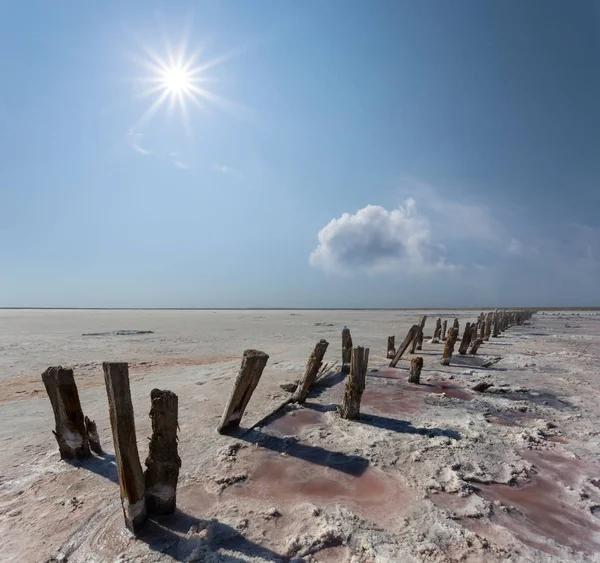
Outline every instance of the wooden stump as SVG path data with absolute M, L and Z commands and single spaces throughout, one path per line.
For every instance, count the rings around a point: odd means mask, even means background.
M 500 333 L 499 328 L 499 314 L 495 312 L 493 320 L 493 326 L 492 337 L 494 338 L 498 337 Z
M 72 369 L 60 367 L 49 367 L 41 376 L 52 406 L 55 422 L 55 428 L 53 432 L 58 444 L 61 459 L 82 459 L 90 456 L 90 448 L 85 425 L 85 421 Z
M 466 322 L 463 335 L 459 349 L 459 354 L 464 355 L 466 354 L 471 337 L 471 322 Z
M 423 331 L 425 324 L 427 316 L 423 314 L 420 318 L 418 325 L 418 331 L 416 335 L 413 340 L 410 352 L 411 354 L 415 354 L 415 350 L 422 350 L 423 335 Z
M 103 362 L 103 368 L 109 406 L 109 412 L 114 444 L 116 461 L 118 471 L 122 506 L 126 526 L 134 533 L 139 532 L 146 521 L 145 488 L 143 474 L 138 452 L 133 409 L 131 398 L 127 363 L 115 363 Z
M 408 378 L 408 383 L 420 384 L 420 376 L 423 365 L 423 358 L 418 356 L 411 358 L 410 369 L 410 374 Z
M 478 349 L 484 340 L 481 338 L 476 338 L 471 344 L 471 346 L 469 350 L 469 354 L 475 355 L 476 354 Z
M 395 367 L 405 351 L 417 335 L 418 331 L 418 325 L 412 325 L 408 332 L 406 337 L 396 352 L 394 359 L 390 363 L 390 367 Z
M 476 323 L 473 323 L 471 326 L 471 332 L 470 339 L 470 343 L 474 343 L 478 336 L 478 327 Z
M 484 318 L 480 321 L 479 326 L 479 338 L 484 339 L 485 335 L 485 328 L 486 324 L 485 315 Z
M 291 400 L 298 403 L 304 403 L 316 379 L 318 372 L 322 365 L 323 358 L 326 352 L 329 343 L 323 339 L 317 343 L 308 360 L 303 377 L 298 386 Z
M 457 335 L 459 331 L 459 322 L 457 318 L 455 318 L 453 324 L 453 328 L 457 329 Z
M 444 320 L 442 324 L 442 336 L 441 340 L 444 341 L 446 340 L 447 322 L 449 321 L 445 320 Z
M 269 357 L 267 354 L 261 351 L 249 349 L 244 352 L 241 366 L 235 381 L 233 389 L 223 413 L 221 421 L 217 429 L 220 434 L 230 430 L 238 427 L 250 399 L 259 381 Z
M 178 454 L 177 438 L 178 422 L 178 396 L 173 392 L 166 390 L 153 389 L 150 394 L 151 400 L 151 409 L 149 414 L 152 424 L 152 435 L 149 446 L 149 453 L 145 461 L 146 469 L 144 473 L 146 492 L 146 500 L 148 513 L 160 515 L 174 513 L 176 506 L 176 490 L 181 460 Z
M 350 369 L 351 356 L 352 352 L 352 340 L 350 330 L 345 326 L 342 332 L 342 373 L 348 373 Z
M 366 374 L 368 366 L 369 348 L 357 347 L 352 350 L 350 373 L 346 386 L 345 391 L 340 409 L 340 415 L 342 419 L 355 420 L 360 417 L 360 406 L 361 398 L 365 388 L 366 380 Z
M 387 358 L 389 359 L 393 359 L 396 353 L 395 344 L 395 336 L 388 336 L 387 343 Z
M 485 323 L 484 340 L 488 342 L 491 335 L 492 322 L 492 318 L 493 312 L 492 314 L 491 312 L 487 314 Z
M 102 455 L 103 451 L 101 446 L 96 423 L 92 420 L 85 416 L 84 421 L 85 423 L 86 433 L 91 450 L 98 455 Z
M 448 332 L 448 336 L 444 348 L 442 359 L 441 361 L 442 365 L 449 365 L 451 359 L 458 334 L 458 329 L 452 327 Z
M 437 322 L 436 320 L 436 325 L 433 336 L 432 343 L 439 343 L 441 339 L 442 325 L 441 318 L 438 317 Z

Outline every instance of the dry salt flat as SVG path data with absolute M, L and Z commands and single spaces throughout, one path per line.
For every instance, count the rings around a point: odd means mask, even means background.
M 478 357 L 502 359 L 486 370 L 471 358 L 455 356 L 449 367 L 439 365 L 443 344 L 423 343 L 421 386 L 406 383 L 410 353 L 391 370 L 385 357 L 387 336 L 394 334 L 398 343 L 422 313 L 428 314 L 425 335 L 432 335 L 435 318 L 472 322 L 480 311 L 146 311 L 0 310 L 0 447 L 0 559 L 7 561 L 355 561 L 600 561 L 600 377 L 600 315 L 594 311 L 541 311 L 524 326 L 516 326 L 480 346 Z M 148 450 L 150 393 L 153 388 L 170 389 L 179 396 L 179 454 L 182 459 L 175 516 L 152 519 L 137 539 L 124 529 L 101 362 L 128 361 L 139 451 L 143 462 Z M 349 326 L 355 345 L 370 347 L 369 371 L 359 421 L 341 420 L 337 413 L 345 383 L 336 369 L 313 390 L 304 406 L 289 405 L 254 429 L 226 437 L 215 432 L 245 348 L 261 349 L 271 356 L 240 426 L 246 431 L 290 396 L 279 385 L 297 381 L 316 342 L 323 337 L 331 342 L 324 360 L 332 363 L 341 357 L 341 329 Z M 73 366 L 84 413 L 95 420 L 106 455 L 72 463 L 61 461 L 52 432 L 55 423 L 40 375 L 50 365 Z M 471 390 L 480 381 L 494 384 L 484 394 Z

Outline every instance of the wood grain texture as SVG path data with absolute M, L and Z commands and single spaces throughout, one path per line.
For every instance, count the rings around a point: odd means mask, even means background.
M 55 429 L 53 433 L 58 443 L 61 459 L 82 459 L 90 456 L 90 449 L 85 424 L 85 420 L 82 410 L 77 387 L 74 378 L 72 369 L 57 366 L 48 368 L 41 376 L 52 406 L 55 422 Z
M 257 350 L 249 349 L 244 352 L 241 366 L 235 381 L 233 389 L 225 408 L 219 425 L 217 429 L 219 433 L 223 433 L 238 428 L 248 403 L 260 379 L 269 357 L 266 353 Z
M 146 520 L 145 487 L 143 474 L 138 452 L 133 409 L 131 398 L 128 369 L 128 363 L 117 363 L 103 362 L 104 376 L 109 406 L 109 412 L 114 444 L 116 461 L 118 472 L 123 513 L 127 528 L 136 534 L 140 531 Z

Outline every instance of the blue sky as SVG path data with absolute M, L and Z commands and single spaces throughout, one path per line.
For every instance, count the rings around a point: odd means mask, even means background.
M 600 305 L 600 4 L 591 1 L 381 2 L 80 2 L 2 2 L 0 11 L 0 306 L 193 307 L 364 307 Z M 187 54 L 200 50 L 195 66 L 215 63 L 200 74 L 211 98 L 186 103 L 187 118 L 163 105 L 150 119 L 141 119 L 160 93 L 143 98 L 141 78 L 156 76 L 143 65 L 149 48 L 165 57 L 167 42 L 177 48 L 187 31 Z

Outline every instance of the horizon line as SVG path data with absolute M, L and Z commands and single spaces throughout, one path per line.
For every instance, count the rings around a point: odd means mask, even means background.
M 95 310 L 142 311 L 209 311 L 213 310 L 224 311 L 239 311 L 252 310 L 283 311 L 288 310 L 309 311 L 313 310 L 318 311 L 400 311 L 423 310 L 487 310 L 491 309 L 514 310 L 526 309 L 547 310 L 600 310 L 600 306 L 519 306 L 515 307 L 505 306 L 479 307 L 462 307 L 458 306 L 452 307 L 337 307 L 63 307 L 41 306 L 7 306 L 0 308 L 0 310 Z

